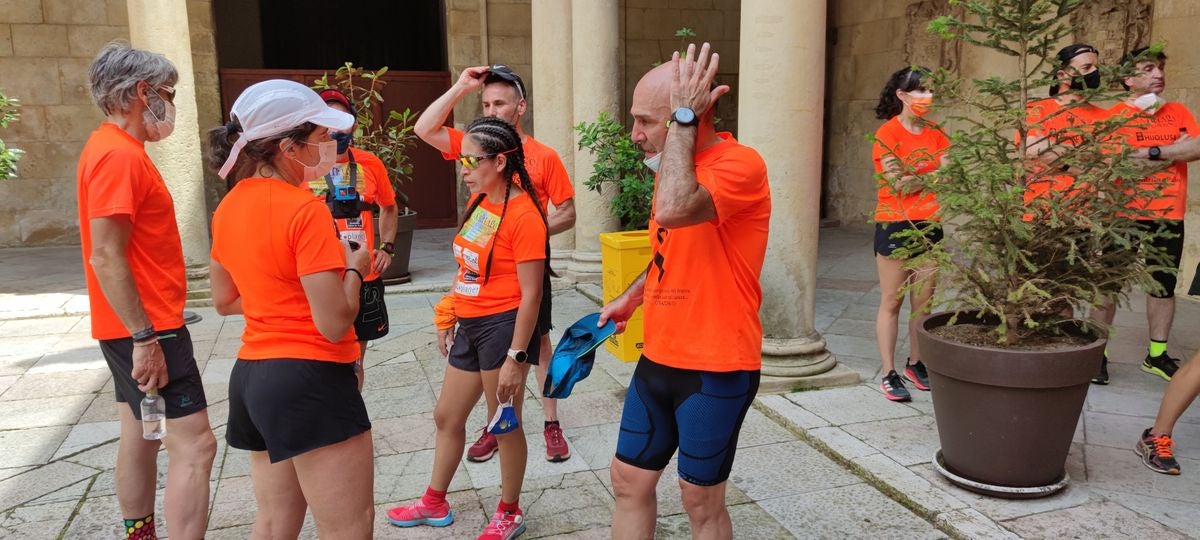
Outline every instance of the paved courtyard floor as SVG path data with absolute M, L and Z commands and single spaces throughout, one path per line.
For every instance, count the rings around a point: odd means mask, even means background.
M 1200 409 L 1186 414 L 1176 433 L 1184 476 L 1168 477 L 1147 470 L 1130 449 L 1138 433 L 1152 421 L 1165 382 L 1137 371 L 1146 339 L 1140 303 L 1119 313 L 1112 386 L 1092 389 L 1068 465 L 1073 483 L 1063 494 L 1035 501 L 1009 502 L 974 496 L 944 482 L 928 464 L 938 446 L 929 393 L 917 393 L 913 404 L 888 403 L 877 390 L 878 365 L 872 323 L 878 295 L 867 229 L 823 229 L 817 297 L 817 326 L 841 362 L 860 373 L 866 382 L 854 386 L 760 397 L 746 419 L 727 498 L 737 538 L 1063 538 L 1196 537 L 1200 534 Z M 77 247 L 0 250 L 0 538 L 115 538 L 119 514 L 113 488 L 117 427 L 110 377 L 89 330 Z M 448 529 L 395 529 L 381 515 L 387 507 L 419 497 L 428 481 L 434 442 L 432 411 L 445 365 L 434 344 L 431 309 L 451 277 L 439 253 L 450 238 L 445 231 L 419 231 L 413 258 L 414 281 L 386 297 L 393 323 L 391 335 L 370 345 L 364 394 L 374 427 L 378 538 L 474 538 L 499 497 L 499 463 L 462 463 L 450 488 L 458 521 Z M 541 431 L 529 432 L 530 461 L 522 500 L 529 522 L 528 538 L 606 538 L 613 505 L 608 468 L 614 450 L 622 400 L 633 367 L 601 352 L 591 376 L 560 404 L 560 417 L 574 457 L 557 465 L 544 461 Z M 202 321 L 191 328 L 220 447 L 211 480 L 210 538 L 246 538 L 255 513 L 246 453 L 224 445 L 228 380 L 239 344 L 243 321 L 201 308 Z M 659 538 L 687 538 L 689 533 L 672 464 L 659 485 Z M 596 287 L 560 285 L 555 294 L 555 323 L 560 329 L 597 307 L 592 299 Z M 1181 298 L 1171 353 L 1185 357 L 1200 347 L 1200 304 Z M 532 375 L 526 398 L 526 423 L 539 427 L 541 412 Z M 468 425 L 481 428 L 486 418 L 481 404 Z M 316 538 L 310 522 L 302 537 Z

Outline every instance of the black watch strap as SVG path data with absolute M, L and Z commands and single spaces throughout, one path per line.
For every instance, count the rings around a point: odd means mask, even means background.
M 131 337 L 134 342 L 139 342 L 148 340 L 156 336 L 156 332 L 152 324 L 151 326 L 139 331 L 132 334 Z
M 379 247 L 380 250 L 390 255 L 394 255 L 394 246 L 393 242 L 382 242 Z
M 1161 147 L 1157 146 L 1151 146 L 1148 151 L 1148 155 L 1149 159 L 1157 161 L 1162 160 L 1161 151 Z

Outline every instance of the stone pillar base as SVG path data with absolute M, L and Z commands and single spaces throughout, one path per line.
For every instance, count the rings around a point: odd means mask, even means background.
M 860 381 L 858 373 L 837 364 L 836 357 L 826 350 L 825 340 L 818 335 L 813 337 L 788 339 L 764 338 L 760 386 L 759 393 L 787 392 L 802 389 L 855 384 Z
M 587 252 L 576 250 L 572 254 L 572 258 L 568 264 L 564 275 L 569 276 L 577 283 L 597 283 L 601 282 L 602 274 L 602 263 L 601 254 L 597 252 Z
M 212 302 L 211 285 L 209 279 L 209 266 L 206 264 L 193 264 L 186 267 L 187 288 L 186 299 L 186 307 L 200 307 L 213 306 Z

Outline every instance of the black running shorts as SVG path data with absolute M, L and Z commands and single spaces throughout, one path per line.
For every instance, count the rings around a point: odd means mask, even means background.
M 449 365 L 461 370 L 475 372 L 499 369 L 503 364 L 511 347 L 515 327 L 517 310 L 515 309 L 497 314 L 474 318 L 462 317 L 458 318 L 458 326 L 448 358 Z M 528 356 L 528 364 L 534 365 L 538 364 L 540 353 L 540 336 L 536 330 L 531 337 L 526 349 Z
M 159 394 L 164 398 L 167 418 L 172 419 L 185 417 L 206 408 L 207 404 L 199 370 L 194 357 L 192 341 L 188 330 L 186 326 L 176 329 L 157 332 L 160 346 L 163 352 L 167 367 L 169 384 L 159 389 Z M 136 419 L 141 419 L 140 403 L 145 394 L 139 390 L 131 374 L 134 345 L 131 337 L 99 341 L 102 353 L 113 376 L 116 401 L 129 404 Z

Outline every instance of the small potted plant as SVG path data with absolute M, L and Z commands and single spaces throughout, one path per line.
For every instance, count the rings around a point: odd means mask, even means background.
M 627 231 L 647 229 L 650 215 L 653 192 L 654 173 L 643 162 L 643 152 L 632 142 L 629 132 L 618 122 L 602 112 L 596 122 L 590 123 L 581 123 L 574 128 L 579 136 L 578 144 L 580 148 L 589 150 L 595 157 L 593 172 L 584 185 L 589 189 L 600 192 L 607 188 L 617 190 L 611 202 L 611 213 L 619 219 L 623 230 Z
M 950 0 L 968 13 L 962 20 L 947 15 L 930 23 L 930 32 L 1002 53 L 1014 61 L 1015 77 L 995 76 L 969 81 L 945 72 L 931 73 L 931 88 L 941 104 L 951 103 L 945 124 L 952 144 L 939 170 L 922 176 L 924 187 L 936 194 L 948 233 L 945 242 L 923 245 L 909 253 L 914 268 L 934 263 L 940 288 L 932 304 L 950 309 L 921 319 L 917 337 L 930 377 L 941 447 L 934 464 L 942 474 L 962 487 L 996 496 L 1020 498 L 1048 495 L 1066 486 L 1065 462 L 1091 380 L 1100 367 L 1108 329 L 1086 317 L 1088 310 L 1110 301 L 1126 302 L 1129 286 L 1154 287 L 1150 272 L 1162 268 L 1162 255 L 1148 246 L 1156 234 L 1135 227 L 1127 207 L 1139 188 L 1120 178 L 1145 178 L 1148 165 L 1135 159 L 1115 135 L 1124 121 L 1116 117 L 1047 138 L 1050 157 L 1029 151 L 1027 135 L 1039 136 L 1041 124 L 1028 118 L 1025 110 L 1037 91 L 1058 83 L 1055 50 L 1074 31 L 1066 21 L 1083 0 Z M 1032 198 L 1027 194 L 1033 184 L 1063 174 L 1067 170 L 1074 183 Z M 1083 91 L 1091 101 L 1117 98 L 1117 94 L 1104 87 Z M 1103 77 L 1112 83 L 1122 75 L 1121 67 L 1104 67 Z M 921 242 L 924 236 L 911 230 L 908 238 Z
M 386 285 L 410 282 L 409 265 L 413 235 L 416 225 L 417 213 L 407 207 L 408 198 L 403 189 L 406 183 L 412 180 L 413 167 L 410 158 L 410 150 L 415 147 L 417 138 L 412 132 L 412 123 L 418 114 L 407 108 L 402 111 L 390 110 L 379 118 L 375 117 L 378 109 L 382 113 L 384 103 L 380 90 L 386 83 L 381 77 L 389 71 L 386 66 L 376 71 L 369 71 L 348 62 L 335 71 L 332 80 L 327 72 L 311 86 L 318 90 L 333 88 L 341 91 L 354 103 L 357 120 L 353 144 L 357 147 L 375 154 L 386 166 L 400 209 L 394 246 L 395 252 L 392 263 L 381 277 Z M 377 236 L 380 228 L 377 222 L 374 229 Z

